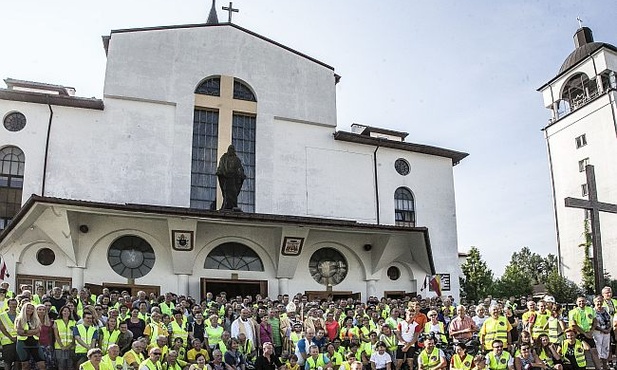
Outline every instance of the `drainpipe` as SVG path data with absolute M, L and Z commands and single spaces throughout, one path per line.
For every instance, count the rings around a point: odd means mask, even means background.
M 378 182 L 377 161 L 377 157 L 376 157 L 378 149 L 380 148 L 380 145 L 378 144 L 375 149 L 373 154 L 374 170 L 374 180 L 375 188 L 376 210 L 376 217 L 377 225 L 380 225 L 380 210 L 379 193 Z
M 46 177 L 48 160 L 49 149 L 50 137 L 52 122 L 54 113 L 51 104 L 47 103 L 50 112 L 47 131 L 45 148 L 44 159 L 43 172 L 42 181 L 41 196 L 45 196 Z

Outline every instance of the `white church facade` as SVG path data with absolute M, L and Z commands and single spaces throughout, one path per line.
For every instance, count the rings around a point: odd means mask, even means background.
M 294 294 L 302 291 L 317 297 L 330 295 L 362 297 L 418 293 L 427 275 L 442 274 L 449 285 L 444 293 L 458 297 L 459 277 L 453 168 L 467 153 L 404 141 L 407 133 L 354 124 L 350 132 L 337 130 L 335 90 L 340 78 L 329 65 L 229 22 L 118 30 L 103 38 L 107 61 L 103 99 L 77 97 L 73 88 L 6 78 L 7 89 L 0 89 L 0 195 L 0 251 L 11 273 L 11 285 L 33 284 L 143 289 L 159 293 L 171 291 L 203 298 L 206 291 L 226 291 L 235 294 Z M 247 174 L 238 202 L 243 212 L 220 211 L 221 195 L 215 176 L 217 161 L 233 143 Z
M 589 220 L 590 213 L 584 209 L 566 207 L 565 198 L 588 199 L 590 191 L 586 176 L 586 166 L 591 164 L 594 168 L 598 202 L 617 203 L 617 124 L 616 90 L 617 48 L 611 44 L 594 41 L 590 28 L 582 27 L 574 35 L 575 49 L 564 61 L 557 75 L 537 90 L 542 93 L 545 108 L 551 109 L 551 117 L 548 124 L 544 129 L 547 145 L 553 192 L 560 268 L 562 274 L 577 283 L 581 282 L 581 272 L 584 250 L 580 245 L 585 242 L 584 233 L 585 218 Z M 600 222 L 604 268 L 614 279 L 617 274 L 617 215 L 600 211 Z

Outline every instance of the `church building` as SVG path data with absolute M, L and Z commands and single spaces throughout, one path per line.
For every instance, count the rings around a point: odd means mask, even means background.
M 617 128 L 616 95 L 617 48 L 611 44 L 594 41 L 591 28 L 581 26 L 574 35 L 575 50 L 566 58 L 557 74 L 538 90 L 542 95 L 545 107 L 551 111 L 551 117 L 543 130 L 546 138 L 553 192 L 560 270 L 563 275 L 577 283 L 581 282 L 581 270 L 585 251 L 580 245 L 585 243 L 585 226 L 592 233 L 592 209 L 599 210 L 599 230 L 601 234 L 600 255 L 604 261 L 603 267 L 613 278 L 617 277 L 617 234 L 617 205 L 617 167 L 614 162 L 617 157 Z M 588 182 L 587 165 L 592 165 L 594 174 Z
M 232 23 L 218 23 L 214 9 L 207 23 L 115 30 L 103 38 L 102 56 L 107 58 L 103 98 L 80 98 L 73 87 L 8 78 L 0 96 L 0 252 L 11 275 L 6 279 L 14 286 L 22 284 L 125 289 L 161 293 L 171 291 L 196 297 L 225 290 L 231 296 L 261 293 L 267 295 L 306 293 L 312 297 L 353 297 L 365 300 L 370 296 L 400 296 L 413 293 L 435 294 L 421 288 L 429 275 L 441 274 L 443 294 L 458 297 L 459 275 L 453 167 L 466 157 L 467 153 L 406 141 L 408 133 L 353 123 L 350 131 L 337 130 L 336 86 L 341 78 L 330 65 Z M 217 162 L 233 144 L 247 174 L 237 203 L 242 212 L 221 210 L 222 198 L 216 175 Z

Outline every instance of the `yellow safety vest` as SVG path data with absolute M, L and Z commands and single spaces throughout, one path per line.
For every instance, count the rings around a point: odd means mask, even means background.
M 110 332 L 106 327 L 101 329 L 101 337 L 100 339 L 102 352 L 106 355 L 108 347 L 111 344 L 115 344 L 117 343 L 120 332 L 117 328 L 111 332 Z
M 489 363 L 488 365 L 490 370 L 504 370 L 508 368 L 508 363 L 510 362 L 511 356 L 509 352 L 505 351 L 503 351 L 501 356 L 498 362 L 497 359 L 495 356 L 496 355 L 492 351 L 488 353 Z
M 388 351 L 393 351 L 397 349 L 397 339 L 395 334 L 393 334 L 389 336 L 384 335 L 380 338 L 386 345 L 386 349 L 387 347 Z
M 551 350 L 546 350 L 542 348 L 541 350 L 540 348 L 538 355 L 539 359 L 545 362 L 549 367 L 553 367 L 554 363 L 552 356 L 547 355 L 547 352 Z
M 127 358 L 132 357 L 133 361 L 139 364 L 143 362 L 145 359 L 143 354 L 141 353 L 137 354 L 132 348 L 130 351 L 126 352 L 123 358 L 129 367 L 133 363 Z
M 221 326 L 216 326 L 218 327 L 214 328 L 211 326 L 206 326 L 205 329 L 208 339 L 208 344 L 211 346 L 215 346 L 215 345 L 220 343 L 221 341 L 222 334 L 224 330 L 225 329 Z
M 452 357 L 454 364 L 453 369 L 460 370 L 470 370 L 472 366 L 473 362 L 473 358 L 470 354 L 466 354 L 466 356 L 462 361 L 459 356 L 460 355 L 456 354 Z
M 94 366 L 92 365 L 90 361 L 86 361 L 80 366 L 80 370 L 95 370 Z M 110 367 L 102 362 L 101 361 L 99 368 L 99 370 L 115 370 L 115 369 Z
M 75 325 L 75 321 L 70 319 L 67 325 L 62 319 L 55 320 L 56 326 L 58 330 L 59 337 L 56 339 L 54 347 L 56 349 L 62 349 L 61 345 L 65 346 L 69 343 L 73 343 L 73 333 L 72 329 Z
M 309 369 L 313 370 L 319 368 L 317 367 L 322 367 L 322 369 L 325 365 L 325 363 L 324 354 L 319 354 L 317 360 L 316 360 L 312 358 L 314 357 L 310 356 L 306 359 L 306 363 L 309 365 Z
M 78 324 L 77 328 L 82 341 L 90 345 L 92 343 L 94 335 L 96 331 L 96 327 L 92 326 L 86 328 L 83 324 Z M 90 349 L 83 346 L 78 342 L 76 341 L 75 353 L 86 353 Z
M 578 367 L 585 368 L 587 364 L 585 356 L 584 349 L 580 340 L 576 339 L 574 346 L 574 354 Z M 562 357 L 565 357 L 567 352 L 570 345 L 568 341 L 564 341 L 562 345 L 561 350 Z
M 150 335 L 149 340 L 150 338 L 150 344 L 156 344 L 156 341 L 159 335 L 164 335 L 159 332 L 163 331 L 160 329 L 164 326 L 162 322 L 157 323 L 153 321 L 147 324 L 150 328 Z M 186 344 L 186 342 L 183 343 Z
M 105 364 L 106 365 L 111 369 L 116 369 L 116 366 L 123 366 L 124 364 L 124 360 L 122 356 L 118 355 L 115 360 L 112 360 L 109 356 L 109 354 L 106 354 L 102 359 L 101 364 Z
M 172 321 L 170 325 L 171 325 L 172 331 L 171 335 L 172 337 L 172 341 L 179 337 L 183 339 L 183 345 L 187 347 L 188 332 L 183 328 L 175 321 Z
M 436 346 L 431 353 L 429 357 L 429 355 L 426 350 L 427 349 L 423 349 L 420 354 L 420 359 L 423 366 L 431 368 L 436 366 L 440 364 L 441 363 L 441 359 L 440 355 L 439 350 Z
M 16 337 L 17 335 L 16 329 L 14 326 L 14 320 L 11 320 L 9 316 L 8 311 L 7 311 L 0 314 L 0 320 L 11 337 Z M 14 343 L 10 338 L 2 334 L 2 338 L 0 342 L 3 345 Z M 18 315 L 16 314 L 15 318 Z
M 548 336 L 548 328 L 546 327 L 550 317 L 551 317 L 549 312 L 545 310 L 546 314 L 541 314 L 539 310 L 536 314 L 536 318 L 534 324 L 532 328 L 532 337 L 534 340 L 538 338 L 541 334 L 547 334 Z
M 161 366 L 160 362 L 153 363 L 150 359 L 149 357 L 148 359 L 147 359 L 140 364 L 140 370 L 143 366 L 147 366 L 149 370 L 161 370 Z
M 17 339 L 23 341 L 27 340 L 28 336 L 24 335 L 19 335 L 18 334 Z M 29 330 L 29 326 L 27 322 L 24 322 L 23 325 L 24 325 L 23 328 L 24 331 L 28 331 Z M 39 339 L 39 337 L 35 335 L 31 336 L 36 340 L 38 341 Z
M 166 303 L 167 302 L 163 302 L 159 304 L 159 308 L 160 308 L 162 314 L 167 314 L 170 316 L 172 316 L 172 311 L 173 311 L 175 307 L 173 303 L 174 302 L 170 302 L 168 306 Z
M 550 317 L 548 323 L 548 333 L 549 339 L 551 343 L 556 344 L 559 342 L 559 319 L 555 318 Z
M 500 316 L 497 320 L 491 317 L 487 319 L 484 323 L 482 328 L 481 333 L 484 332 L 485 335 L 484 340 L 485 349 L 492 350 L 492 342 L 498 339 L 502 341 L 504 345 L 508 343 L 507 339 L 508 329 L 508 321 L 504 316 Z

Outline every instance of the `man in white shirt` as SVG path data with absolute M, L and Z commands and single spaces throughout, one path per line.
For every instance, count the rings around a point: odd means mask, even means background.
M 241 310 L 240 317 L 232 322 L 231 329 L 231 336 L 237 339 L 240 332 L 245 333 L 247 340 L 249 340 L 254 344 L 255 348 L 260 346 L 257 335 L 256 327 L 256 323 L 250 316 L 250 311 L 245 308 Z

